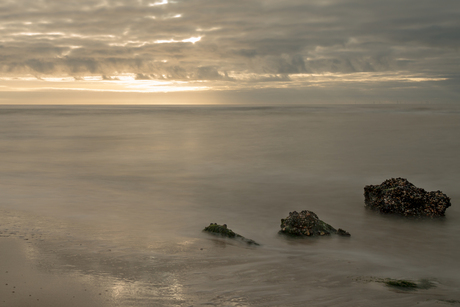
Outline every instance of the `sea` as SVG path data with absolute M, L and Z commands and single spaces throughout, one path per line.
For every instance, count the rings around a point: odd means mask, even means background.
M 50 274 L 62 274 L 82 282 L 91 282 L 105 287 L 105 299 L 94 306 L 447 306 L 460 304 L 460 106 L 431 104 L 325 105 L 296 106 L 270 105 L 152 106 L 0 106 L 0 236 L 25 240 L 29 246 L 27 257 L 36 262 L 36 268 Z M 428 191 L 440 190 L 452 199 L 444 218 L 416 219 L 382 214 L 364 207 L 364 187 L 399 176 Z M 279 234 L 281 220 L 291 211 L 311 210 L 326 223 L 349 232 L 351 237 L 290 238 Z M 256 246 L 202 232 L 211 223 L 226 224 L 235 232 L 260 244 Z M 388 286 L 385 280 L 403 278 L 421 286 L 411 290 Z

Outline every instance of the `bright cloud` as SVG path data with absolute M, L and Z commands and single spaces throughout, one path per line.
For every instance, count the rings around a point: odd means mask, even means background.
M 405 1 L 383 0 L 304 1 L 300 0 L 273 1 L 261 0 L 247 1 L 169 0 L 133 1 L 123 0 L 43 1 L 17 0 L 0 3 L 0 78 L 67 78 L 78 81 L 93 75 L 96 81 L 122 86 L 116 82 L 128 74 L 151 85 L 152 81 L 213 82 L 215 88 L 236 89 L 259 87 L 307 88 L 315 84 L 328 86 L 340 79 L 342 83 L 364 84 L 381 82 L 391 90 L 403 87 L 409 92 L 418 84 L 436 82 L 433 88 L 441 89 L 452 97 L 460 97 L 458 68 L 459 62 L 460 4 L 459 0 L 443 0 L 442 5 L 432 1 L 409 0 Z

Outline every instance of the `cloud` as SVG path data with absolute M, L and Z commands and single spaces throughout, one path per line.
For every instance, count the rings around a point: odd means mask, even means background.
M 229 77 L 227 73 L 225 71 L 223 74 L 219 73 L 215 67 L 199 67 L 196 72 L 194 76 L 194 79 L 199 80 L 233 80 L 233 79 Z
M 137 80 L 151 80 L 151 77 L 150 76 L 138 73 L 135 78 Z
M 288 74 L 284 74 L 280 75 L 267 75 L 269 76 L 260 75 L 254 78 L 250 79 L 250 81 L 255 82 L 276 82 L 280 81 L 289 82 L 291 81 L 291 79 Z
M 106 76 L 107 75 L 102 75 L 102 80 L 109 81 L 119 81 L 120 79 L 116 77 Z
M 460 62 L 458 51 L 460 44 L 460 4 L 457 0 L 443 0 L 436 2 L 425 0 L 398 1 L 394 0 L 337 0 L 317 1 L 289 0 L 283 1 L 265 0 L 243 1 L 180 0 L 172 1 L 84 0 L 80 1 L 60 0 L 17 0 L 0 3 L 0 76 L 11 76 L 28 74 L 47 76 L 55 75 L 80 77 L 84 75 L 115 76 L 122 74 L 132 74 L 143 80 L 152 79 L 231 81 L 237 86 L 236 75 L 259 74 L 264 81 L 266 75 L 283 76 L 279 82 L 285 82 L 297 74 L 383 72 L 395 72 L 422 73 L 429 77 L 455 73 Z
M 30 68 L 35 72 L 41 73 L 43 74 L 47 74 L 51 73 L 55 71 L 55 66 L 54 62 L 41 60 L 39 59 L 29 59 L 25 61 L 25 66 L 29 67 Z

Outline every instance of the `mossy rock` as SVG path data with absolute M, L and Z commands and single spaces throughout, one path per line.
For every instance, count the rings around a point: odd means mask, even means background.
M 258 243 L 253 240 L 249 239 L 246 238 L 234 232 L 230 229 L 228 228 L 226 224 L 220 225 L 216 223 L 211 223 L 209 226 L 205 227 L 203 231 L 208 232 L 212 234 L 234 239 L 237 239 L 251 245 L 259 245 Z
M 292 236 L 325 236 L 333 234 L 337 234 L 343 236 L 350 236 L 349 233 L 342 229 L 336 229 L 330 225 L 319 219 L 317 215 L 313 211 L 304 210 L 300 212 L 294 211 L 289 213 L 289 216 L 284 219 L 281 219 L 281 228 L 280 233 L 285 234 Z
M 230 229 L 229 229 L 226 224 L 222 225 L 219 225 L 215 223 L 211 223 L 209 226 L 205 227 L 204 231 L 210 232 L 212 233 L 219 234 L 223 236 L 231 238 L 235 238 L 237 234 Z

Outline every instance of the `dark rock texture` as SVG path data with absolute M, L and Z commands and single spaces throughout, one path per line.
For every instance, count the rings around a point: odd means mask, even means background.
M 383 213 L 389 213 L 398 214 L 406 216 L 429 217 L 439 217 L 444 216 L 447 208 L 451 206 L 450 198 L 446 195 L 439 191 L 428 192 L 421 188 L 416 187 L 406 179 L 402 178 L 391 178 L 378 185 L 368 185 L 364 187 L 365 206 L 372 209 L 377 210 Z
M 260 245 L 254 241 L 250 239 L 248 239 L 234 232 L 230 229 L 228 228 L 226 224 L 220 225 L 216 223 L 211 223 L 209 226 L 205 227 L 203 231 L 218 235 L 225 237 L 237 239 L 242 241 L 248 244 L 256 245 Z
M 322 221 L 318 217 L 314 212 L 305 210 L 300 212 L 290 212 L 288 217 L 281 220 L 281 228 L 280 233 L 296 236 L 321 236 L 333 234 L 338 234 L 344 236 L 350 236 L 349 233 L 341 229 L 337 230 L 330 225 Z

